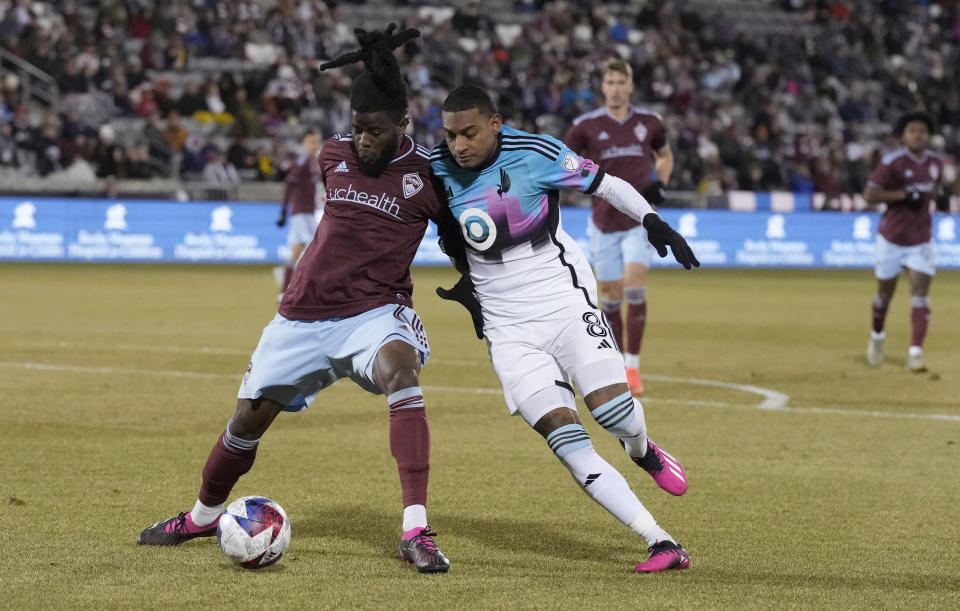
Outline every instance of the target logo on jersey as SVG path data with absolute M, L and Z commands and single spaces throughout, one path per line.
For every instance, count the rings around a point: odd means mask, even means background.
M 219 519 L 217 531 L 218 543 L 225 554 L 232 560 L 245 568 L 255 569 L 267 567 L 279 560 L 289 545 L 291 534 L 290 522 L 281 506 L 268 498 L 257 496 L 246 496 L 236 500 L 229 505 Z

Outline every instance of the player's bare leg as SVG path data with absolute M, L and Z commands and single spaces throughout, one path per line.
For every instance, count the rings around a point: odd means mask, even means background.
M 275 278 L 278 282 L 279 294 L 278 301 L 282 299 L 283 294 L 288 286 L 291 280 L 293 272 L 305 249 L 306 245 L 302 243 L 293 243 L 291 247 L 290 255 L 286 263 L 280 268 L 275 268 Z M 279 269 L 279 273 L 276 272 Z
M 420 358 L 416 348 L 403 341 L 393 340 L 381 347 L 374 362 L 373 373 L 374 381 L 387 397 L 389 407 L 390 447 L 398 467 L 404 510 L 401 542 L 399 547 L 401 559 L 415 565 L 420 573 L 448 572 L 450 563 L 437 547 L 433 539 L 436 535 L 427 524 L 426 507 L 429 470 L 430 435 L 423 397 L 419 382 Z
M 566 407 L 560 407 L 551 410 L 533 424 L 533 428 L 545 438 L 549 447 L 569 471 L 580 488 L 620 521 L 646 540 L 651 557 L 636 567 L 637 572 L 654 572 L 684 569 L 689 566 L 689 556 L 657 522 L 632 491 L 623 476 L 612 466 L 597 454 L 574 409 Z M 621 385 L 624 392 L 627 385 Z
M 873 299 L 871 307 L 871 316 L 872 324 L 870 338 L 867 349 L 867 361 L 870 366 L 878 367 L 884 362 L 884 354 L 883 347 L 885 336 L 884 328 L 886 315 L 897 285 L 898 276 L 888 279 L 878 279 L 877 292 Z
M 931 313 L 929 297 L 929 291 L 932 280 L 932 276 L 908 268 L 907 272 L 911 293 L 911 343 L 909 348 L 906 366 L 910 371 L 920 373 L 928 370 L 923 361 L 923 344 L 928 327 Z
M 623 349 L 628 383 L 631 393 L 635 396 L 642 396 L 644 390 L 639 371 L 639 358 L 645 326 L 647 310 L 646 285 L 648 270 L 647 266 L 634 262 L 627 262 L 624 266 L 623 294 L 627 303 L 627 324 L 626 341 Z
M 202 472 L 202 484 L 193 510 L 155 524 L 143 530 L 138 537 L 138 544 L 158 546 L 178 545 L 193 538 L 216 535 L 217 520 L 233 487 L 242 475 L 249 471 L 254 462 L 260 438 L 284 406 L 276 402 L 262 397 L 257 399 L 239 399 L 234 415 L 212 449 Z

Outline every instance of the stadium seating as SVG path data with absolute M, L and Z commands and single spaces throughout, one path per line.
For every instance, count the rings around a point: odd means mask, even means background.
M 540 0 L 466 0 L 459 2 L 338 3 L 332 8 L 319 0 L 305 0 L 290 6 L 269 2 L 213 2 L 205 7 L 177 0 L 161 8 L 101 4 L 88 0 L 69 3 L 35 2 L 29 10 L 8 9 L 0 18 L 0 173 L 43 176 L 86 161 L 98 177 L 131 178 L 132 150 L 147 143 L 151 162 L 135 178 L 189 179 L 198 175 L 203 162 L 190 156 L 209 147 L 227 151 L 239 137 L 258 157 L 257 167 L 238 168 L 244 181 L 281 182 L 305 125 L 316 125 L 326 134 L 347 129 L 347 97 L 354 68 L 341 74 L 319 73 L 318 63 L 354 45 L 351 29 L 400 21 L 421 29 L 424 36 L 409 45 L 401 61 L 409 70 L 413 127 L 419 141 L 428 146 L 437 141 L 437 104 L 449 88 L 468 80 L 495 90 L 507 121 L 521 128 L 562 136 L 574 117 L 600 103 L 597 68 L 610 55 L 626 56 L 635 68 L 638 102 L 664 114 L 677 160 L 671 187 L 705 198 L 731 190 L 859 193 L 879 154 L 895 145 L 889 130 L 899 113 L 921 106 L 934 113 L 943 130 L 932 146 L 955 157 L 960 153 L 960 83 L 950 67 L 960 65 L 960 10 L 954 2 L 833 2 L 822 0 L 661 0 L 576 5 Z M 168 147 L 159 134 L 175 108 L 191 110 L 182 118 L 191 151 Z M 96 133 L 102 124 L 112 125 L 122 162 L 104 168 L 97 153 L 107 146 Z M 66 126 L 69 111 L 80 113 L 84 127 Z M 43 122 L 54 122 L 59 133 L 41 135 Z

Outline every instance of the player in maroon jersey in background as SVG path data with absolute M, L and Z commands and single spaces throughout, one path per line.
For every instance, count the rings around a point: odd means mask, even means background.
M 569 147 L 585 157 L 595 160 L 603 170 L 628 182 L 652 204 L 656 205 L 664 202 L 664 188 L 673 170 L 673 154 L 667 142 L 662 118 L 656 113 L 631 105 L 629 99 L 633 90 L 632 67 L 625 61 L 614 58 L 604 63 L 602 89 L 606 106 L 580 116 L 574 122 L 565 140 Z M 591 258 L 596 273 L 603 311 L 624 354 L 628 383 L 633 394 L 639 397 L 644 392 L 639 372 L 639 357 L 647 314 L 646 281 L 653 250 L 647 239 L 646 231 L 640 224 L 614 208 L 603 199 L 594 197 L 591 223 L 589 227 Z M 627 344 L 623 344 L 621 305 L 625 296 L 627 303 Z
M 289 257 L 285 265 L 275 269 L 281 296 L 289 284 L 294 269 L 307 246 L 313 239 L 317 225 L 316 214 L 317 184 L 320 180 L 320 168 L 317 155 L 321 140 L 320 132 L 310 128 L 302 139 L 302 150 L 296 163 L 287 174 L 281 211 L 277 221 L 277 226 L 282 227 L 289 222 L 287 244 L 290 249 Z
M 329 138 L 320 154 L 321 175 L 327 190 L 327 205 L 313 241 L 307 247 L 280 304 L 279 312 L 264 330 L 239 388 L 237 409 L 211 451 L 202 473 L 202 484 L 193 510 L 157 523 L 139 533 L 138 544 L 172 546 L 194 538 L 216 535 L 217 520 L 236 481 L 252 467 L 261 438 L 279 412 L 306 410 L 318 392 L 341 378 L 349 378 L 369 392 L 386 395 L 389 409 L 389 445 L 398 467 L 403 506 L 403 522 L 399 556 L 424 573 L 447 572 L 450 563 L 436 547 L 426 516 L 430 437 L 418 373 L 430 354 L 424 327 L 412 308 L 412 281 L 409 268 L 430 219 L 435 220 L 448 248 L 459 242 L 459 229 L 430 180 L 429 153 L 404 134 L 408 125 L 406 91 L 393 50 L 420 33 L 410 29 L 394 34 L 395 23 L 384 32 L 355 30 L 362 49 L 321 66 L 322 70 L 364 60 L 365 71 L 356 79 L 351 95 L 352 134 Z M 337 443 L 337 439 L 320 439 L 317 443 Z M 372 451 L 368 447 L 342 450 Z
M 911 291 L 911 339 L 906 365 L 909 370 L 916 372 L 926 371 L 923 359 L 923 344 L 930 318 L 929 290 L 935 270 L 935 246 L 932 236 L 932 220 L 931 209 L 938 194 L 944 171 L 944 159 L 926 148 L 935 127 L 932 117 L 923 111 L 903 115 L 896 128 L 905 146 L 884 156 L 872 173 L 863 196 L 871 204 L 887 203 L 878 228 L 875 271 L 879 286 L 872 302 L 872 328 L 866 358 L 871 366 L 878 367 L 883 363 L 884 322 L 900 273 L 905 268 Z

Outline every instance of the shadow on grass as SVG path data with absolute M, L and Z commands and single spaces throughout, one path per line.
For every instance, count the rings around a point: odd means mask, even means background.
M 707 580 L 727 584 L 747 584 L 772 588 L 780 588 L 809 590 L 861 592 L 880 591 L 890 592 L 907 591 L 923 594 L 930 594 L 935 592 L 955 594 L 960 590 L 960 577 L 917 573 L 880 573 L 868 575 L 845 575 L 841 574 L 825 575 L 773 572 L 763 573 L 755 570 L 745 571 L 735 571 L 712 568 L 703 570 L 702 574 Z
M 546 518 L 542 521 L 520 520 L 449 513 L 431 510 L 431 524 L 439 533 L 438 543 L 443 550 L 442 538 L 444 534 L 470 539 L 480 546 L 507 552 L 519 552 L 565 559 L 614 559 L 622 561 L 640 561 L 646 557 L 644 542 L 624 530 L 624 542 L 611 545 L 595 543 L 587 530 L 582 531 L 582 536 L 573 536 Z M 321 537 L 332 534 L 380 550 L 389 555 L 395 555 L 399 536 L 397 524 L 399 517 L 398 513 L 358 506 L 338 505 L 319 508 L 309 515 L 299 517 L 295 525 L 296 537 Z

